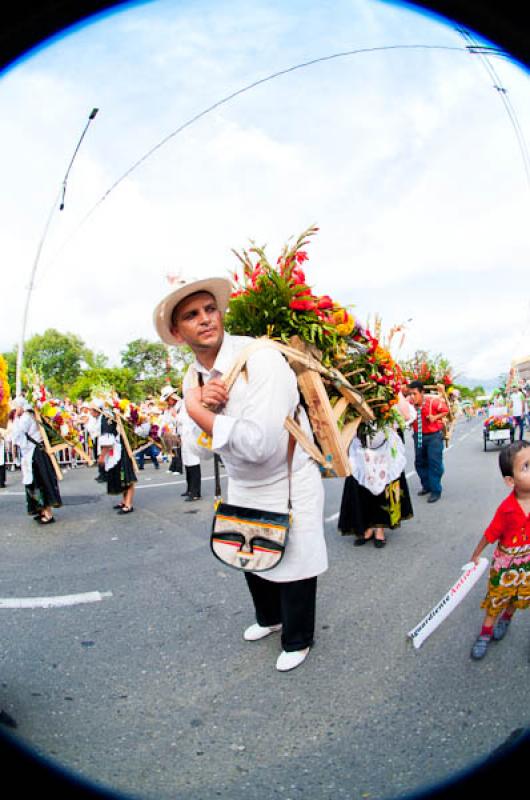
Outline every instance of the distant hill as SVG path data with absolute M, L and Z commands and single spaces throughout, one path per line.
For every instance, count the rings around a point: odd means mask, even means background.
M 486 378 L 471 378 L 465 375 L 459 375 L 455 378 L 455 382 L 459 385 L 472 389 L 478 386 L 482 386 L 487 394 L 491 393 L 496 388 L 499 386 L 500 380 L 499 376 Z

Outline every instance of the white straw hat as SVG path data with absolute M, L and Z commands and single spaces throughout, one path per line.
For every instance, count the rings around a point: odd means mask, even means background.
M 174 396 L 179 400 L 179 395 L 177 389 L 169 385 L 162 387 L 160 398 L 160 402 L 166 402 L 170 396 Z
M 172 332 L 172 324 L 171 320 L 174 309 L 180 302 L 190 295 L 199 292 L 207 292 L 214 296 L 219 310 L 222 316 L 226 310 L 233 287 L 229 280 L 225 278 L 216 277 L 200 280 L 193 279 L 188 281 L 178 280 L 178 286 L 156 306 L 153 316 L 154 325 L 161 340 L 169 345 L 179 345 Z

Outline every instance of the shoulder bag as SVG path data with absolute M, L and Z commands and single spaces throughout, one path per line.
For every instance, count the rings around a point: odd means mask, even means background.
M 294 449 L 296 443 L 294 437 L 289 433 L 288 452 L 288 496 L 287 513 L 275 512 L 260 509 L 250 508 L 224 503 L 220 500 L 215 509 L 210 540 L 210 547 L 215 557 L 228 566 L 242 571 L 258 573 L 267 571 L 278 565 L 284 556 L 292 520 L 291 509 L 291 480 Z

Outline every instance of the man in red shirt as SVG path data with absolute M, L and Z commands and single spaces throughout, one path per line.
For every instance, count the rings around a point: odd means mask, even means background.
M 444 472 L 443 459 L 444 440 L 443 435 L 444 420 L 449 413 L 449 409 L 444 401 L 438 397 L 425 396 L 424 384 L 418 380 L 414 380 L 408 386 L 408 399 L 417 409 L 417 418 L 413 424 L 415 451 L 415 467 L 421 482 L 422 488 L 418 494 L 423 495 L 429 494 L 428 502 L 433 503 L 439 500 L 442 492 L 441 479 Z

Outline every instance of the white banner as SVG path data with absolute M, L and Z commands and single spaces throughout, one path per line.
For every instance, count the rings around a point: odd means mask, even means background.
M 481 557 L 476 565 L 473 561 L 462 566 L 464 572 L 457 582 L 452 586 L 440 601 L 407 635 L 412 641 L 413 645 L 417 650 L 425 640 L 451 613 L 465 597 L 487 568 L 489 563 L 487 558 Z

